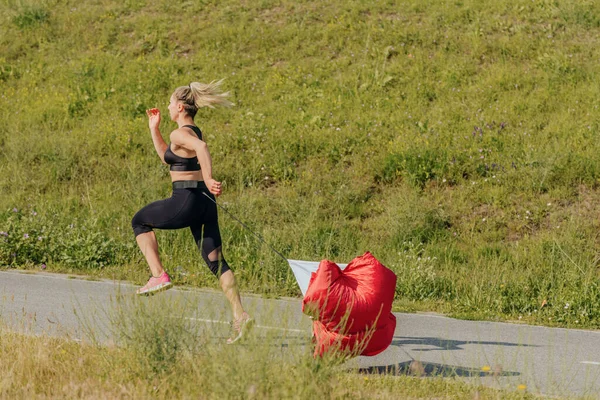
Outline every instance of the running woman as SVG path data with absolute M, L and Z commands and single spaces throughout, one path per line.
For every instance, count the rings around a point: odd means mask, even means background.
M 149 204 L 136 213 L 132 220 L 132 225 L 138 245 L 145 257 L 151 271 L 152 276 L 144 287 L 137 290 L 137 294 L 149 294 L 172 287 L 172 283 L 159 258 L 157 239 L 153 229 L 179 229 L 189 227 L 204 260 L 213 274 L 219 278 L 220 285 L 232 307 L 233 315 L 233 334 L 227 343 L 233 343 L 242 338 L 253 322 L 252 318 L 245 312 L 242 306 L 234 275 L 222 254 L 222 243 L 219 229 L 215 197 L 221 194 L 221 183 L 212 178 L 212 162 L 208 148 L 202 137 L 202 133 L 193 120 L 197 112 L 202 107 L 229 106 L 233 105 L 227 98 L 228 92 L 223 93 L 220 88 L 222 80 L 207 84 L 194 82 L 187 86 L 178 87 L 171 96 L 168 108 L 170 117 L 179 127 L 171 132 L 169 146 L 163 139 L 159 129 L 161 115 L 157 107 L 147 110 L 150 131 L 155 149 L 163 163 L 170 165 L 170 174 L 172 182 L 172 197 Z

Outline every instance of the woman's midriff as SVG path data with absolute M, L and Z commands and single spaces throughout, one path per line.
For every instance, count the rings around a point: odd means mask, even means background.
M 193 181 L 203 181 L 202 175 L 201 171 L 170 171 L 170 174 L 172 182 L 179 181 L 184 181 L 188 180 Z

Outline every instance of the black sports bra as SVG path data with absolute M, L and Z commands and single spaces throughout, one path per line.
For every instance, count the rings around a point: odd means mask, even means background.
M 164 161 L 170 165 L 170 171 L 198 171 L 201 169 L 196 156 L 189 158 L 181 157 L 173 153 L 170 144 L 164 155 Z M 202 139 L 202 135 L 201 131 L 197 126 L 191 125 L 184 125 L 184 126 L 192 129 L 196 134 L 201 141 Z

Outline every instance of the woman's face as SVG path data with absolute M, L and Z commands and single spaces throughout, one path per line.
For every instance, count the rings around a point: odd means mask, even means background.
M 173 96 L 171 96 L 169 105 L 168 107 L 169 113 L 171 120 L 175 121 L 177 118 L 179 114 L 179 106 L 181 103 Z

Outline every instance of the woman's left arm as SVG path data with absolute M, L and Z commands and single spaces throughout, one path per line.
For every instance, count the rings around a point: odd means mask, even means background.
M 192 136 L 183 130 L 178 129 L 171 132 L 171 142 L 178 146 L 184 147 L 186 149 L 195 152 L 201 168 L 203 178 L 210 192 L 217 196 L 221 194 L 221 183 L 213 179 L 212 174 L 212 160 L 206 143 L 196 137 Z

